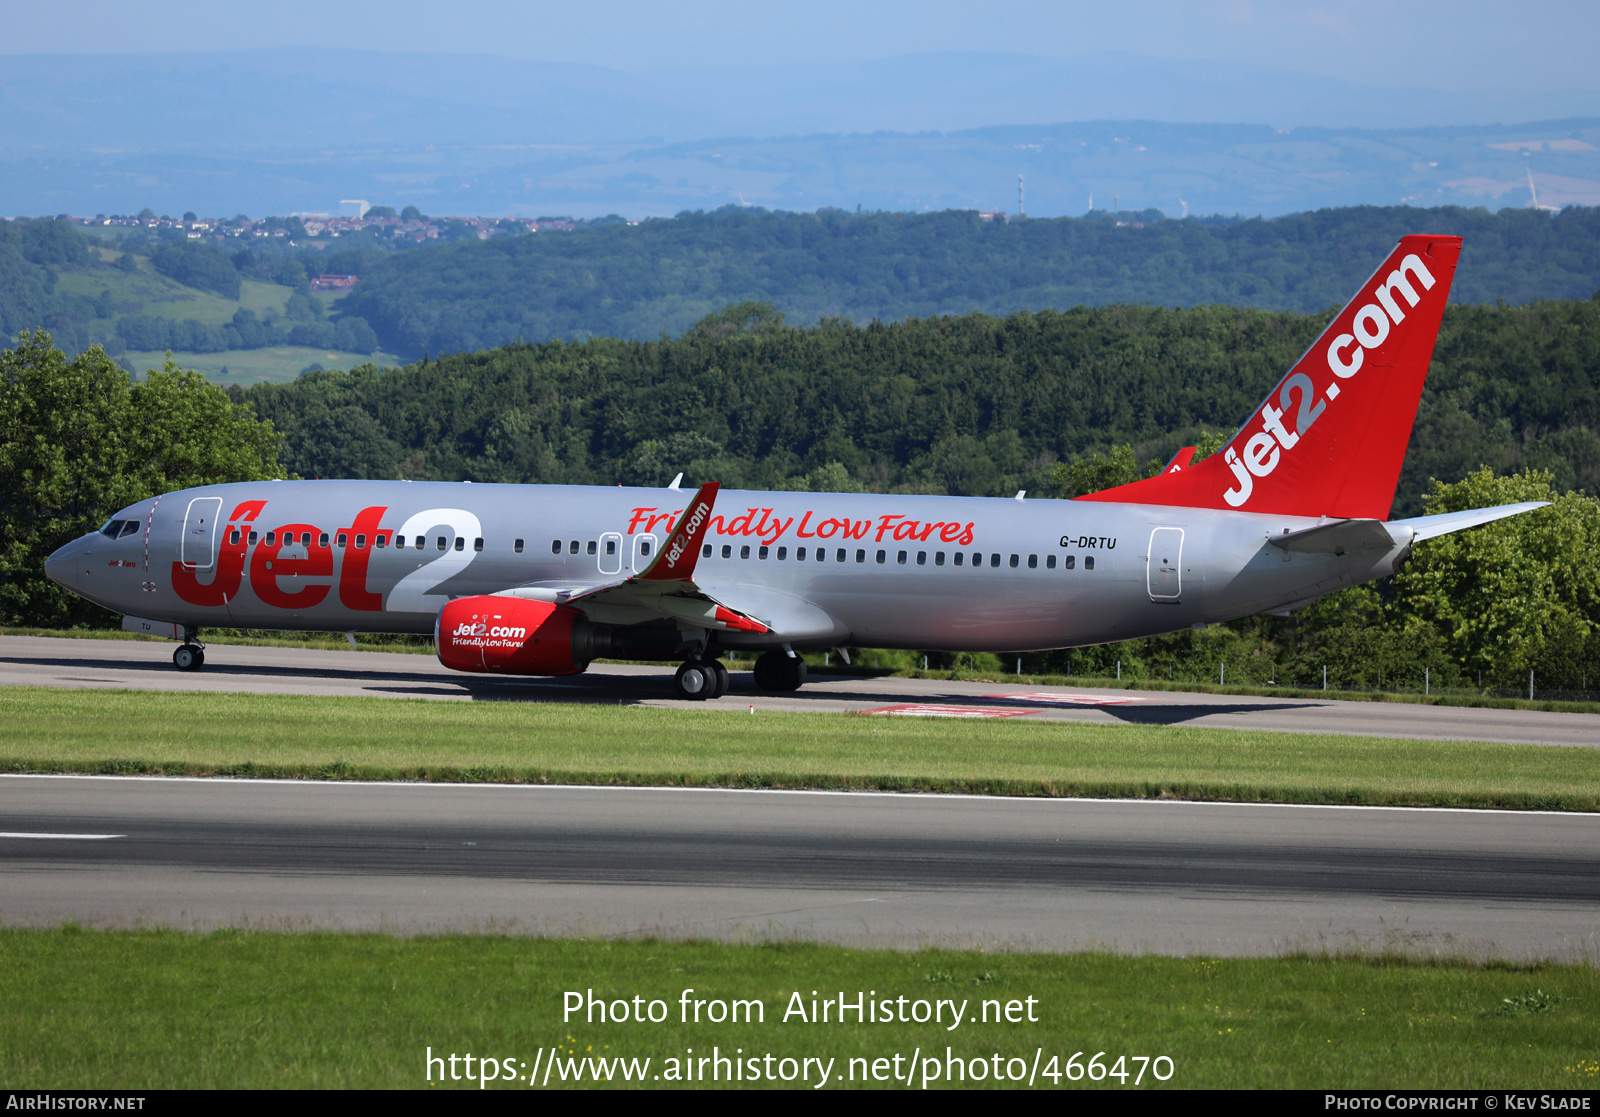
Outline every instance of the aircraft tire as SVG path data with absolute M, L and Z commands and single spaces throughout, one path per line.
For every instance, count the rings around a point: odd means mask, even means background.
M 785 656 L 782 661 L 780 679 L 781 685 L 778 689 L 791 692 L 799 689 L 807 680 L 807 666 L 804 660 L 797 656 L 792 658 Z
M 768 691 L 789 692 L 799 689 L 806 680 L 806 664 L 802 658 L 789 656 L 783 652 L 774 651 L 765 653 L 757 659 L 754 671 L 755 682 L 759 689 Z
M 716 688 L 716 671 L 701 660 L 688 660 L 679 668 L 675 677 L 675 688 L 679 699 L 702 701 L 712 697 Z
M 764 691 L 784 690 L 780 682 L 781 660 L 788 658 L 782 652 L 766 652 L 758 657 L 753 667 L 753 679 L 757 688 Z
M 716 684 L 710 697 L 714 699 L 723 697 L 728 691 L 730 683 L 730 674 L 726 666 L 719 660 L 714 659 L 706 662 L 706 666 L 714 671 Z
M 176 668 L 181 671 L 192 671 L 200 669 L 204 661 L 203 650 L 196 645 L 185 643 L 175 650 L 173 657 L 173 661 Z

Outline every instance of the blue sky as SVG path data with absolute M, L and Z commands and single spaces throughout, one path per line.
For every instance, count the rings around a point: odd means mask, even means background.
M 584 4 L 509 2 L 505 0 L 281 0 L 269 6 L 214 0 L 55 0 L 50 4 L 10 3 L 1 53 L 97 53 L 178 52 L 305 45 L 408 52 L 491 53 L 522 59 L 602 65 L 633 71 L 673 68 L 711 69 L 739 65 L 850 62 L 937 50 L 1015 51 L 1058 58 L 1114 50 L 1147 57 L 1252 63 L 1369 84 L 1464 91 L 1600 90 L 1600 68 L 1593 63 L 1600 40 L 1600 4 L 1546 0 L 1428 2 L 1203 0 L 1187 3 L 1042 3 L 1032 0 L 877 2 L 834 0 L 773 4 L 736 0 L 588 0 Z

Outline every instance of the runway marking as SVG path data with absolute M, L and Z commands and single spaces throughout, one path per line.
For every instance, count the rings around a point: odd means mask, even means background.
M 126 836 L 121 834 L 84 834 L 50 833 L 6 832 L 0 832 L 0 839 L 55 840 L 86 840 L 95 841 L 122 838 Z
M 1025 716 L 1037 711 L 934 704 L 901 704 L 864 711 L 870 715 L 940 717 L 945 718 L 1001 718 Z
M 1134 696 L 1110 696 L 1086 694 L 1067 694 L 1044 692 L 1029 692 L 1031 693 L 986 695 L 986 699 L 1077 706 L 1115 705 L 1151 701 L 1151 698 Z
M 300 792 L 319 793 L 324 789 L 363 789 L 426 793 L 432 792 L 498 794 L 541 793 L 585 793 L 663 795 L 736 795 L 784 797 L 884 798 L 905 801 L 958 801 L 999 805 L 1023 809 L 1044 809 L 1055 805 L 1096 806 L 1140 806 L 1155 809 L 1272 810 L 1393 812 L 1419 814 L 1469 814 L 1477 816 L 1558 817 L 1600 824 L 1600 812 L 1529 809 L 1208 800 L 1171 798 L 1138 798 L 1067 796 L 1039 797 L 950 792 L 920 793 L 880 790 L 716 787 L 622 786 L 595 784 L 449 783 L 414 780 L 309 780 L 262 777 L 75 773 L 0 773 L 0 780 L 98 781 L 129 784 L 134 783 L 232 785 L 263 785 Z

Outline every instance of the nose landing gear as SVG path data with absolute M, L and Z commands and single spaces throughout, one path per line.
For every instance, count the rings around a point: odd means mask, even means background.
M 198 638 L 199 630 L 192 626 L 186 626 L 184 630 L 185 642 L 173 653 L 173 661 L 176 668 L 181 671 L 196 671 L 203 667 L 205 659 L 204 648 Z

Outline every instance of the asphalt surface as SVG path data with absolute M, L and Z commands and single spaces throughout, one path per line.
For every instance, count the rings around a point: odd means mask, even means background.
M 825 712 L 859 711 L 898 706 L 954 706 L 993 714 L 1020 711 L 1029 720 L 1182 725 L 1271 731 L 1589 747 L 1600 747 L 1600 715 L 1349 701 L 1296 699 L 839 676 L 815 676 L 797 693 L 778 695 L 757 692 L 748 671 L 734 671 L 728 696 L 696 707 L 746 712 L 751 704 L 761 709 Z M 463 701 L 589 701 L 671 707 L 687 706 L 674 697 L 670 668 L 595 664 L 586 675 L 565 679 L 507 679 L 451 673 L 429 655 L 212 645 L 201 672 L 180 673 L 171 665 L 171 643 L 0 636 L 0 685 L 124 688 L 167 691 L 402 697 Z
M 1243 955 L 1293 950 L 1398 949 L 1415 953 L 1595 960 L 1600 943 L 1600 817 L 1590 815 L 786 792 L 324 783 L 63 776 L 0 776 L 0 923 L 44 925 L 71 918 L 93 926 L 332 928 L 415 933 L 449 931 L 808 940 L 894 947 L 929 945 Z

